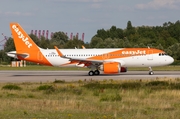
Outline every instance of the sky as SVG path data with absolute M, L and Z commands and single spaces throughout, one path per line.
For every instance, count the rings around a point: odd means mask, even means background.
M 128 21 L 131 21 L 132 26 L 162 26 L 166 22 L 175 22 L 180 20 L 180 0 L 0 0 L 0 41 L 0 45 L 2 45 L 2 41 L 4 38 L 1 34 L 3 33 L 6 37 L 11 37 L 11 34 L 9 26 L 9 22 L 18 22 L 24 29 L 29 35 L 32 30 L 49 30 L 49 32 L 55 32 L 62 31 L 68 34 L 69 38 L 71 33 L 75 34 L 79 33 L 79 38 L 82 38 L 82 33 L 86 34 L 85 35 L 84 40 L 86 42 L 90 42 L 91 38 L 96 34 L 98 29 L 106 29 L 104 30 L 110 29 L 113 25 L 119 28 L 125 29 Z

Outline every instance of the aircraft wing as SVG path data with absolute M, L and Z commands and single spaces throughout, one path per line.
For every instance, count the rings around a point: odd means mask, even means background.
M 67 57 L 61 53 L 59 49 L 55 46 L 54 46 L 57 52 L 60 57 L 68 59 L 72 62 L 79 62 L 79 64 L 86 64 L 84 65 L 88 64 L 87 65 L 91 64 L 95 64 L 99 65 L 103 63 L 105 61 L 103 60 L 99 60 L 89 59 L 81 58 L 77 58 Z

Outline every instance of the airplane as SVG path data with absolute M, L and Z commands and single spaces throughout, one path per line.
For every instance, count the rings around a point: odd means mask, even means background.
M 87 48 L 81 49 L 58 49 L 55 45 L 54 48 L 56 49 L 43 49 L 36 45 L 35 43 L 23 29 L 18 23 L 12 22 L 11 24 L 10 22 L 10 27 L 14 41 L 16 51 L 12 51 L 7 53 L 8 56 L 22 60 L 50 66 L 65 67 L 73 67 L 71 66 L 80 67 L 86 67 L 90 69 L 88 73 L 89 76 L 98 75 L 102 72 L 99 71 L 103 71 L 105 75 L 106 74 L 118 74 L 122 72 L 126 72 L 127 71 L 127 67 L 149 67 L 149 75 L 153 75 L 154 73 L 151 67 L 168 65 L 174 62 L 174 59 L 163 51 L 158 49 L 150 48 L 119 48 L 97 49 L 85 49 Z

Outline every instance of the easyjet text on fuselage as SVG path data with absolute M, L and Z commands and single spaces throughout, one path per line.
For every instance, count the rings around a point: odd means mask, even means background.
M 132 51 L 122 51 L 122 54 L 129 55 L 145 55 L 146 54 L 146 50 L 134 50 Z

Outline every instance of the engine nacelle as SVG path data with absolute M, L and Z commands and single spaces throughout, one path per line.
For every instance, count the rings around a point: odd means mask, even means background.
M 120 63 L 116 62 L 104 62 L 103 65 L 100 66 L 100 70 L 104 71 L 104 73 L 108 74 L 119 73 L 121 69 Z
M 121 67 L 120 63 L 118 62 L 104 62 L 103 65 L 100 66 L 100 70 L 104 71 L 104 73 L 109 74 L 118 73 L 123 72 L 127 72 L 127 68 L 125 67 Z

